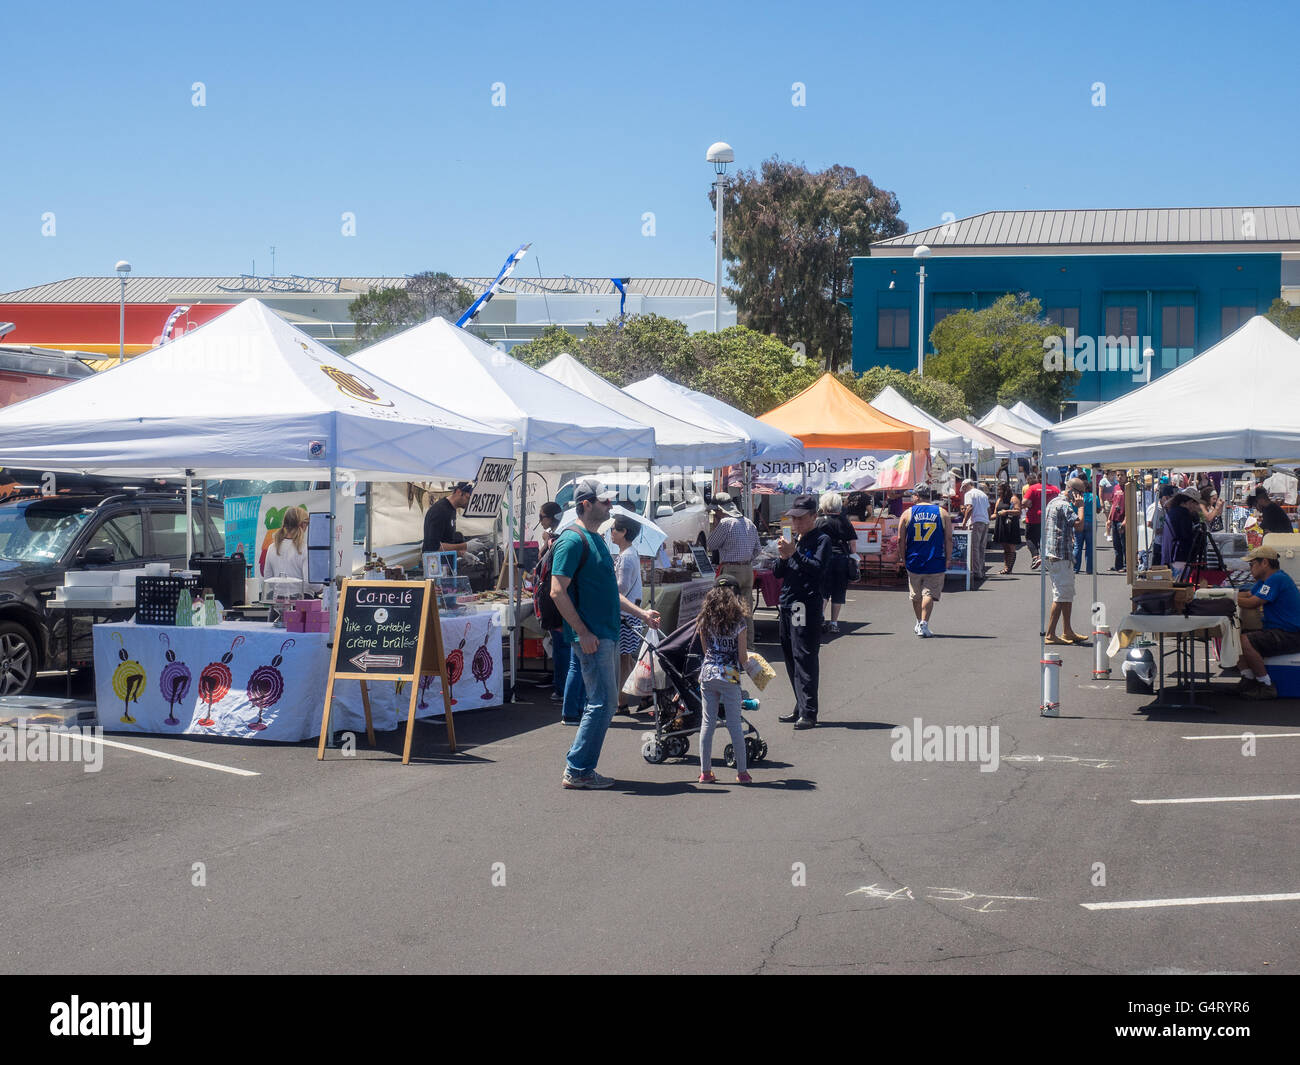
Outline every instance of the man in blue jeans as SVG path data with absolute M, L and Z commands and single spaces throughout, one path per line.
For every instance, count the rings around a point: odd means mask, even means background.
M 578 483 L 574 496 L 578 522 L 558 538 L 552 564 L 552 599 L 565 621 L 564 633 L 580 669 L 588 698 L 569 754 L 561 784 L 568 789 L 610 788 L 614 781 L 595 772 L 607 729 L 618 704 L 620 612 L 625 611 L 657 628 L 661 620 L 657 611 L 643 609 L 620 595 L 612 560 L 599 528 L 608 518 L 616 493 L 606 491 L 596 478 L 585 478 Z

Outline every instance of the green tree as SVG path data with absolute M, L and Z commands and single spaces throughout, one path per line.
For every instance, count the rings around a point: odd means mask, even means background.
M 815 382 L 821 371 L 814 363 L 775 338 L 741 326 L 735 326 L 718 333 L 701 332 L 692 335 L 691 341 L 698 370 L 693 379 L 681 383 L 712 396 L 751 415 L 761 414 L 781 404 Z
M 920 377 L 914 372 L 906 373 L 895 368 L 879 366 L 869 369 L 847 384 L 861 397 L 869 402 L 886 387 L 892 387 L 907 400 L 935 418 L 945 422 L 955 418 L 969 418 L 972 411 L 963 394 L 955 385 L 932 376 Z
M 365 293 L 350 303 L 349 312 L 354 323 L 355 340 L 350 349 L 355 350 L 437 316 L 448 318 L 454 322 L 474 300 L 472 292 L 446 273 L 426 271 L 409 277 L 405 287 L 394 286 Z
M 1052 370 L 1045 368 L 1045 353 L 1051 350 L 1049 337 L 1064 337 L 1064 330 L 1043 320 L 1039 301 L 1008 293 L 982 312 L 963 310 L 944 318 L 930 334 L 935 354 L 926 359 L 925 375 L 956 385 L 975 412 L 986 411 L 996 403 L 1011 404 L 1022 400 L 1037 409 L 1056 411 L 1063 400 L 1068 399 L 1081 374 L 1073 370 Z
M 1300 306 L 1295 306 L 1290 304 L 1282 298 L 1277 298 L 1272 303 L 1266 315 L 1267 318 L 1293 338 L 1300 339 Z
M 680 321 L 655 314 L 631 315 L 599 325 L 589 324 L 577 350 L 570 352 L 587 366 L 620 387 L 657 373 L 689 386 L 699 369 L 686 326 Z
M 580 358 L 581 340 L 561 326 L 551 324 L 547 326 L 538 338 L 523 344 L 517 345 L 510 349 L 511 356 L 534 368 L 539 368 L 560 354 L 568 353 Z
M 724 291 L 737 305 L 739 324 L 802 345 L 807 356 L 832 371 L 851 357 L 851 314 L 838 300 L 852 292 L 851 257 L 869 255 L 871 242 L 904 232 L 897 197 L 849 167 L 836 165 L 815 174 L 800 164 L 773 158 L 762 162 L 760 172 L 739 171 L 728 188 L 724 217 L 724 253 L 732 286 Z

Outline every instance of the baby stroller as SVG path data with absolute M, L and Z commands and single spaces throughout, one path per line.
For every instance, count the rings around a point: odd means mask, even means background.
M 659 765 L 667 758 L 685 758 L 689 751 L 689 736 L 700 733 L 702 725 L 702 706 L 699 677 L 703 656 L 701 645 L 695 637 L 695 621 L 690 621 L 665 638 L 656 646 L 649 645 L 652 666 L 666 678 L 668 686 L 660 688 L 656 681 L 655 702 L 655 730 L 643 735 L 642 755 L 646 762 Z M 747 763 L 752 766 L 766 756 L 768 748 L 755 727 L 742 716 Z M 724 749 L 724 761 L 729 768 L 736 765 L 733 745 L 729 742 Z M 758 710 L 758 701 L 742 691 L 742 709 Z

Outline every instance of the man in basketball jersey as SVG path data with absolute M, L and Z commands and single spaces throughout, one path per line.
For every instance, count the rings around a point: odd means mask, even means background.
M 933 635 L 929 628 L 929 621 L 935 604 L 941 596 L 952 553 L 952 531 L 950 514 L 932 501 L 932 492 L 928 485 L 920 485 L 912 492 L 916 500 L 900 517 L 899 536 L 909 583 L 909 595 L 917 620 L 913 631 L 916 635 L 927 638 Z

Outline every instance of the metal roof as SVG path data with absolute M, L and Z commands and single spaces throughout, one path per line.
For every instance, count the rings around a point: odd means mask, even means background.
M 1250 207 L 1013 211 L 991 211 L 875 242 L 872 248 L 909 248 L 924 244 L 933 247 L 1005 247 L 1083 245 L 1224 244 L 1300 242 L 1300 206 Z
M 185 299 L 230 297 L 232 302 L 251 296 L 325 295 L 366 292 L 378 288 L 406 286 L 408 277 L 355 277 L 317 278 L 289 276 L 269 278 L 244 275 L 220 277 L 128 277 L 126 288 L 126 303 L 167 303 Z M 117 303 L 120 298 L 119 277 L 113 275 L 98 277 L 76 277 L 0 294 L 0 303 Z M 613 295 L 618 292 L 609 277 L 561 277 L 531 278 L 514 275 L 503 284 L 501 294 L 525 293 Z M 678 298 L 688 297 L 713 298 L 713 283 L 693 278 L 631 278 L 624 284 L 629 294 Z M 493 276 L 456 279 L 478 295 L 494 280 Z

